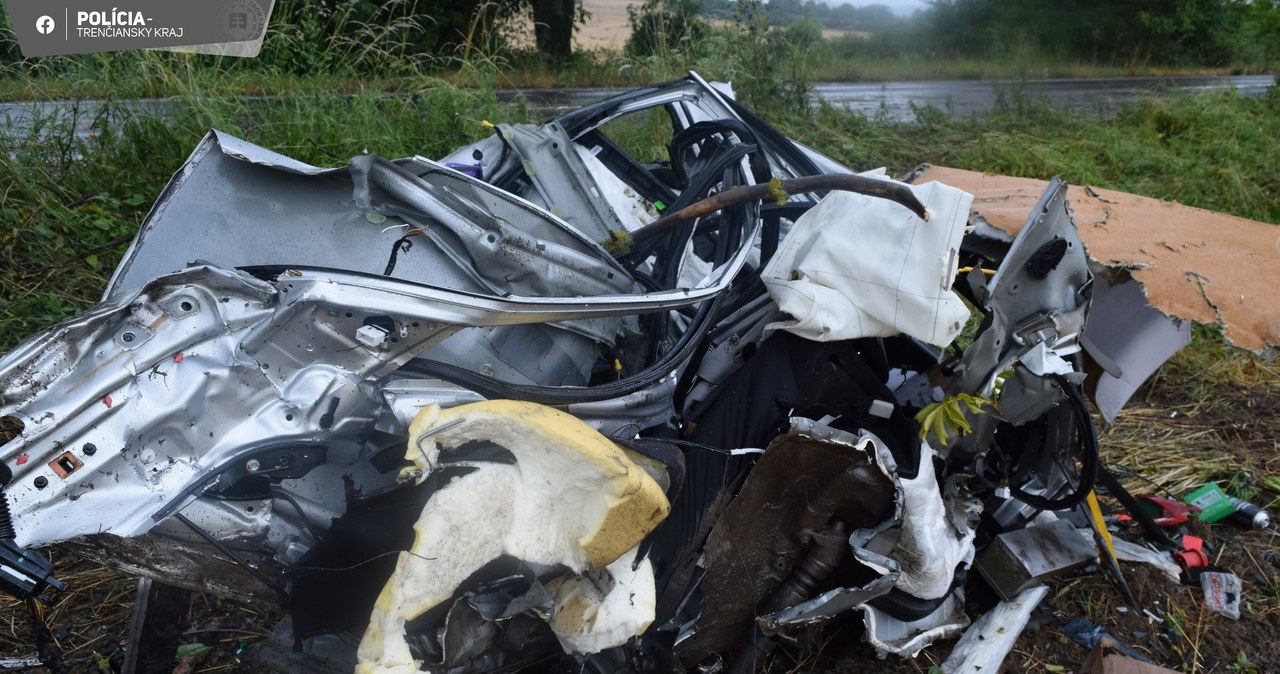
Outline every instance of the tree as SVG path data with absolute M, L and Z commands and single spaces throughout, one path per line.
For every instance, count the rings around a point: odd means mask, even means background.
M 565 58 L 572 54 L 572 36 L 577 13 L 575 0 L 530 0 L 535 24 L 535 42 L 539 52 L 554 58 Z
M 1061 0 L 1049 4 L 1040 0 L 934 0 L 928 14 L 934 41 L 945 53 L 972 56 L 999 57 L 1035 55 L 1056 60 L 1083 60 L 1121 64 L 1227 65 L 1240 57 L 1247 12 L 1273 0 L 1260 0 L 1256 3 L 1241 0 Z

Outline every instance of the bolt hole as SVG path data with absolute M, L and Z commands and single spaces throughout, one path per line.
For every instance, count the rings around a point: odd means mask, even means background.
M 413 322 L 412 325 L 413 328 L 417 328 L 421 326 L 420 325 L 419 322 Z
M 490 243 L 494 243 L 497 239 L 496 235 L 492 234 L 488 234 L 490 235 L 487 235 L 487 241 Z
M 255 511 L 255 507 L 253 506 L 247 506 L 245 510 L 247 514 L 248 513 L 254 513 Z
M 292 414 L 286 414 L 285 419 L 290 422 L 293 421 L 294 417 Z
M 132 343 L 135 339 L 135 334 L 132 332 L 126 332 L 121 335 L 121 340 L 126 343 Z
M 351 318 L 353 317 L 353 313 L 351 312 L 346 312 L 345 315 L 346 318 Z
M 187 301 L 182 301 L 180 304 L 181 311 L 188 312 L 193 310 L 194 306 L 191 302 Z

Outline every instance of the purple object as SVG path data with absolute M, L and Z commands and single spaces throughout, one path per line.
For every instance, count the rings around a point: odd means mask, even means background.
M 447 167 L 466 174 L 478 180 L 483 180 L 483 167 L 481 163 L 469 164 L 454 162 L 449 162 L 445 164 Z

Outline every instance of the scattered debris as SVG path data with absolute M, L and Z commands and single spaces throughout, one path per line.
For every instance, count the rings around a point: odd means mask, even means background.
M 1095 652 L 1099 646 L 1102 646 L 1119 651 L 1129 658 L 1145 663 L 1149 663 L 1150 659 L 1124 645 L 1116 639 L 1102 627 L 1095 624 L 1086 618 L 1074 618 L 1062 626 L 1062 632 L 1073 641 L 1085 648 Z
M 1120 650 L 1116 644 L 1103 641 L 1093 648 L 1081 669 L 1081 674 L 1177 674 L 1172 670 L 1158 666 L 1116 651 Z
M 1210 523 L 1225 520 L 1239 527 L 1249 529 L 1267 529 L 1271 522 L 1269 513 L 1256 505 L 1224 493 L 1218 484 L 1210 482 L 1195 490 L 1185 497 L 1185 501 L 1201 509 L 1199 519 Z
M 1100 465 L 1087 393 L 1109 419 L 1153 369 L 1187 342 L 1187 319 L 1228 321 L 1228 334 L 1247 347 L 1276 341 L 1238 314 L 1166 311 L 1158 274 L 1104 255 L 1075 229 L 1064 181 L 1040 184 L 1013 223 L 966 174 L 931 168 L 908 182 L 854 172 L 782 135 L 693 73 L 685 79 L 620 95 L 539 125 L 508 125 L 438 161 L 357 156 L 347 168 L 318 169 L 214 130 L 201 143 L 152 209 L 97 307 L 38 334 L 0 359 L 0 575 L 9 593 L 28 599 L 63 588 L 32 547 L 62 541 L 169 586 L 289 607 L 265 660 L 313 672 L 509 671 L 554 664 L 575 671 L 752 671 L 782 640 L 846 613 L 860 614 L 866 640 L 879 653 L 913 656 L 937 640 L 966 633 L 944 671 L 996 670 L 1047 590 L 1041 583 L 1103 559 L 1122 583 L 1114 557 L 1174 567 L 1165 556 L 1110 536 L 1093 487 L 1136 505 Z M 665 115 L 671 129 L 665 160 L 634 156 L 615 129 L 635 116 Z M 1091 189 L 1079 194 L 1116 210 L 1133 198 Z M 1229 597 L 1228 579 L 1201 572 L 1202 582 Z M 1094 646 L 1101 632 L 1084 623 L 1073 635 Z M 1129 515 L 1161 532 L 1137 506 Z M 986 613 L 970 626 L 970 600 Z M 1080 529 L 1068 515 L 1089 511 Z
M 1239 577 L 1232 573 L 1207 571 L 1199 574 L 1199 580 L 1204 593 L 1204 599 L 1206 607 L 1213 611 L 1229 617 L 1234 620 L 1240 620 L 1240 609 L 1243 587 Z

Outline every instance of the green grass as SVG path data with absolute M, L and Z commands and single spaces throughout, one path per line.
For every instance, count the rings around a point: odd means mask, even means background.
M 995 108 L 984 116 L 951 120 L 941 109 L 917 107 L 914 121 L 904 122 L 858 116 L 830 106 L 820 108 L 813 119 L 784 118 L 772 120 L 790 135 L 824 151 L 854 168 L 888 167 L 897 175 L 923 162 L 1042 179 L 1061 174 L 1068 182 L 1127 191 L 1280 224 L 1280 155 L 1273 151 L 1280 139 L 1280 93 L 1273 89 L 1268 96 L 1249 97 L 1227 92 L 1149 100 L 1123 109 L 1112 118 L 1102 120 L 1088 113 L 1058 109 L 1013 90 L 1003 93 Z

